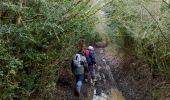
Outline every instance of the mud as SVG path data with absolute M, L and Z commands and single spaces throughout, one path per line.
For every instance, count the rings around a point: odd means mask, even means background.
M 54 100 L 124 100 L 124 97 L 123 97 L 121 92 L 118 90 L 117 85 L 117 84 L 114 79 L 111 71 L 112 67 L 113 66 L 108 65 L 107 57 L 106 55 L 105 48 L 95 48 L 96 56 L 97 67 L 95 67 L 96 75 L 96 81 L 94 86 L 91 85 L 90 82 L 83 82 L 83 84 L 81 92 L 81 96 L 79 97 L 77 97 L 74 93 L 74 84 L 75 84 L 73 75 L 68 75 L 71 76 L 73 77 L 66 77 L 66 75 L 63 75 L 59 78 L 58 85 L 57 85 Z M 68 71 L 67 73 L 62 73 L 65 74 L 72 73 Z
M 112 66 L 114 67 L 111 67 L 113 77 L 117 83 L 117 87 L 121 92 L 122 90 L 123 95 L 126 99 L 127 100 L 152 100 L 150 92 L 152 83 L 152 75 L 151 75 L 149 66 L 140 60 L 137 59 L 131 55 L 126 54 L 122 52 L 118 52 L 122 54 L 120 54 L 116 53 L 115 55 L 111 55 L 110 49 L 109 51 L 108 49 L 106 56 L 107 57 L 106 59 L 108 62 L 110 66 Z

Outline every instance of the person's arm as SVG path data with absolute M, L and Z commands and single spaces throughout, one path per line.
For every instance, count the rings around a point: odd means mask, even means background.
M 73 71 L 74 67 L 73 60 L 71 62 L 71 70 L 73 74 L 74 72 Z
M 88 64 L 86 58 L 84 56 L 84 66 L 85 72 L 88 72 Z
M 96 62 L 95 53 L 93 52 L 91 52 L 91 56 L 92 64 L 96 64 Z

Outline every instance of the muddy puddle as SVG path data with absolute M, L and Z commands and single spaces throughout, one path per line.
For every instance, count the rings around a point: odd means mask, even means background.
M 124 97 L 123 97 L 121 92 L 120 92 L 116 89 L 111 89 L 111 93 L 112 94 L 108 95 L 104 93 L 104 92 L 100 94 L 102 95 L 96 95 L 96 89 L 94 89 L 93 100 L 125 100 Z

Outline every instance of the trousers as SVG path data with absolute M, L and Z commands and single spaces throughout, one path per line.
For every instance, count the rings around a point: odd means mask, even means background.
M 80 93 L 82 85 L 82 83 L 84 79 L 84 74 L 79 74 L 81 75 L 75 75 L 76 79 L 76 90 L 79 94 Z

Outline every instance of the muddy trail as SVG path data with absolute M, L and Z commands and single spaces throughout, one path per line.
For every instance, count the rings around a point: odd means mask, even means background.
M 75 84 L 75 80 L 73 74 L 72 74 L 70 69 L 66 67 L 66 68 L 61 69 L 60 73 L 60 77 L 58 80 L 56 90 L 54 94 L 54 99 L 52 100 L 151 100 L 150 96 L 148 96 L 148 91 L 150 90 L 151 80 L 151 75 L 149 71 L 149 67 L 141 61 L 140 60 L 136 60 L 132 55 L 128 55 L 124 49 L 115 50 L 112 46 L 110 42 L 109 37 L 107 33 L 109 29 L 109 28 L 106 23 L 107 22 L 107 18 L 104 11 L 103 10 L 99 10 L 95 15 L 98 20 L 95 27 L 95 31 L 99 33 L 100 37 L 102 37 L 102 41 L 97 43 L 96 44 L 95 48 L 97 67 L 95 68 L 97 81 L 96 81 L 94 86 L 91 86 L 89 82 L 83 82 L 83 84 L 80 97 L 75 96 L 74 91 Z M 107 2 L 103 0 L 92 0 L 92 6 L 99 5 L 103 5 Z
M 83 84 L 80 97 L 77 97 L 74 92 L 75 82 L 75 81 L 74 77 L 69 68 L 63 68 L 60 73 L 60 77 L 58 80 L 56 90 L 54 94 L 54 99 L 52 100 L 152 100 L 150 97 L 149 91 L 151 86 L 151 76 L 149 72 L 149 68 L 139 61 L 136 60 L 132 57 L 125 57 L 127 56 L 120 57 L 120 55 L 113 55 L 113 53 L 112 48 L 108 47 L 104 47 L 106 48 L 95 48 L 96 55 L 96 59 L 97 67 L 95 67 L 97 81 L 96 81 L 94 86 L 90 85 L 90 82 L 83 82 Z M 140 71 L 143 70 L 145 71 Z
M 97 67 L 95 67 L 96 75 L 96 81 L 94 86 L 91 85 L 90 82 L 83 82 L 83 84 L 80 97 L 77 97 L 74 93 L 74 80 L 73 75 L 68 75 L 71 77 L 64 77 L 61 79 L 59 79 L 58 87 L 56 89 L 55 96 L 54 100 L 124 100 L 124 97 L 123 97 L 121 92 L 117 89 L 117 84 L 115 81 L 111 70 L 115 67 L 113 65 L 109 65 L 109 61 L 111 60 L 110 56 L 111 58 L 110 54 L 107 53 L 108 49 L 107 47 L 105 48 L 97 48 L 95 49 L 96 55 L 96 59 Z
M 97 81 L 95 85 L 94 91 L 93 100 L 124 100 L 124 97 L 123 97 L 121 92 L 118 90 L 117 85 L 117 84 L 112 73 L 112 69 L 115 67 L 108 62 L 110 61 L 112 56 L 109 54 L 108 49 L 107 47 L 104 48 L 100 48 L 96 49 L 96 57 L 97 65 L 98 65 L 96 69 L 96 75 Z
M 95 31 L 99 33 L 99 34 L 102 38 L 103 41 L 96 43 L 95 51 L 96 55 L 96 59 L 97 67 L 95 67 L 96 78 L 97 80 L 94 86 L 90 85 L 90 83 L 88 82 L 83 82 L 83 84 L 80 97 L 76 97 L 74 93 L 75 82 L 74 77 L 71 73 L 70 75 L 70 70 L 68 68 L 67 72 L 62 72 L 61 71 L 62 75 L 60 75 L 58 86 L 56 89 L 55 96 L 54 100 L 124 100 L 124 98 L 122 94 L 118 89 L 117 87 L 117 83 L 115 81 L 112 71 L 114 68 L 114 66 L 109 63 L 109 62 L 113 60 L 112 51 L 110 51 L 109 46 L 105 42 L 109 40 L 107 32 L 108 28 L 106 23 L 105 23 L 107 19 L 105 15 L 105 12 L 101 10 L 99 10 L 95 15 L 98 20 L 95 27 Z M 102 6 L 107 2 L 103 0 L 93 0 L 91 1 L 92 7 L 98 7 Z M 68 73 L 69 75 L 66 75 L 62 73 Z M 66 69 L 62 69 L 65 71 L 66 71 Z

